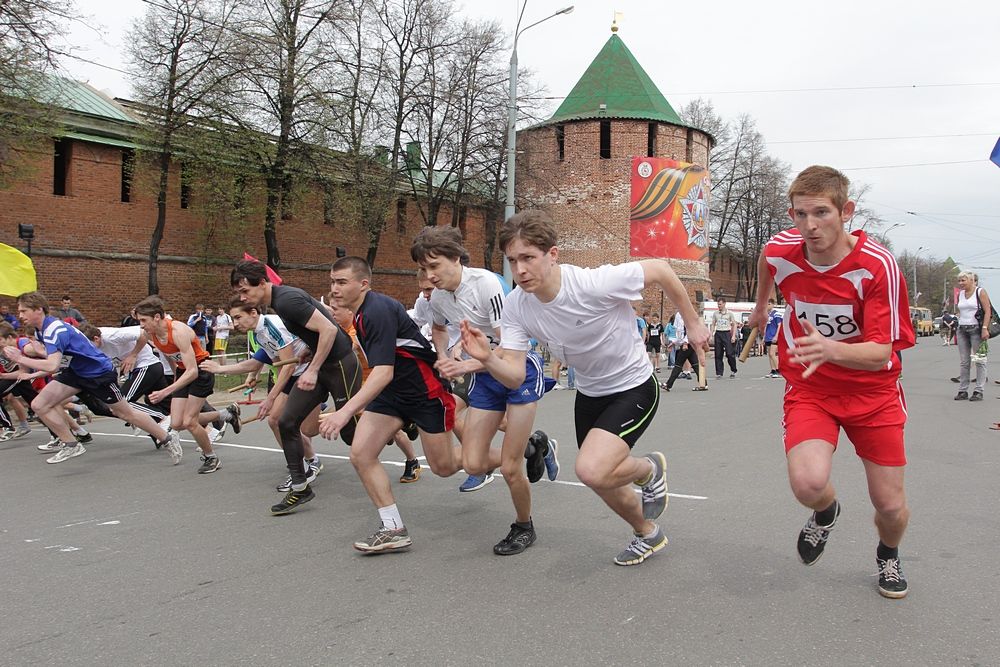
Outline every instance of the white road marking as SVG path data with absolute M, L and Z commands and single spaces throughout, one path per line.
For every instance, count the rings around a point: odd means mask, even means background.
M 284 453 L 280 448 L 247 445 L 232 443 L 219 442 L 213 443 L 213 447 L 217 446 L 276 453 Z M 694 500 L 708 500 L 707 496 L 683 494 L 668 492 L 669 497 Z M 344 461 L 349 461 L 349 456 L 320 453 L 316 452 L 318 457 Z M 550 483 L 586 488 L 586 484 L 576 481 L 556 480 Z M 92 432 L 93 435 L 116 437 L 133 438 L 137 437 L 130 434 L 102 433 Z M 381 463 L 405 468 L 405 462 L 400 462 L 389 460 L 382 460 Z M 182 438 L 180 442 L 195 444 L 195 440 Z M 426 460 L 424 456 L 419 456 L 418 460 Z M 499 472 L 495 472 L 495 476 L 502 477 Z M 640 493 L 640 489 L 635 489 L 635 493 Z

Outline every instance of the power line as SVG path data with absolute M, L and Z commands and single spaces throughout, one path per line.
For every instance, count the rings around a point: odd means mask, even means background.
M 751 90 L 726 90 L 691 92 L 667 91 L 663 95 L 692 96 L 731 94 L 759 94 L 782 93 L 815 92 L 860 91 L 904 89 L 940 88 L 947 87 L 971 87 L 1000 86 L 1000 82 L 969 82 L 967 83 L 912 84 L 901 84 L 873 86 L 825 87 L 761 89 Z M 565 99 L 569 96 L 532 96 L 521 99 L 558 100 Z M 647 97 L 643 93 L 629 96 L 617 96 L 620 97 Z
M 1000 132 L 991 132 L 989 133 L 951 134 L 881 137 L 857 138 L 821 139 L 788 140 L 776 141 L 765 140 L 768 145 L 781 144 L 826 143 L 845 142 L 856 142 L 877 141 L 900 140 L 928 139 L 933 138 L 952 138 L 961 137 L 1000 136 Z
M 929 166 L 981 163 L 988 162 L 986 159 L 978 159 L 976 160 L 938 162 L 916 163 L 889 165 L 844 168 L 840 168 L 840 171 L 869 170 L 882 169 L 890 169 Z

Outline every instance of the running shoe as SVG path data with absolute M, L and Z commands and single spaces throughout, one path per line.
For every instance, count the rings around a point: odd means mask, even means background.
M 240 409 L 239 404 L 234 402 L 227 407 L 232 417 L 228 421 L 233 427 L 234 434 L 238 434 L 241 432 L 242 424 L 240 417 Z
M 554 482 L 557 478 L 560 470 L 559 462 L 557 457 L 558 443 L 556 439 L 549 438 L 549 444 L 547 453 L 545 454 L 544 461 L 547 474 L 549 480 Z
M 282 483 L 276 486 L 277 491 L 286 493 L 293 490 L 293 480 L 291 475 L 288 475 Z M 305 482 L 306 484 L 310 484 L 314 482 L 321 468 L 319 467 L 315 467 L 310 464 L 308 466 L 308 473 Z
M 906 596 L 908 591 L 908 584 L 902 572 L 900 559 L 897 557 L 885 559 L 876 558 L 876 563 L 879 571 L 878 591 L 884 597 L 894 599 L 900 599 Z
M 60 463 L 64 461 L 84 454 L 86 450 L 82 444 L 78 442 L 74 444 L 66 444 L 53 456 L 47 459 L 46 462 L 50 464 Z
M 419 433 L 416 424 L 411 421 L 403 426 L 402 430 L 407 437 L 412 441 L 415 441 L 419 437 Z
M 12 429 L 4 429 L 2 433 L 0 433 L 0 442 L 5 442 L 13 439 L 15 431 Z
M 653 520 L 659 517 L 666 508 L 668 503 L 665 456 L 659 452 L 654 452 L 646 457 L 651 463 L 653 468 L 650 475 L 641 486 L 642 505 L 643 515 L 646 520 Z
M 45 444 L 37 446 L 37 449 L 41 452 L 57 452 L 63 448 L 63 444 L 58 436 L 52 436 L 52 438 Z
M 969 402 L 982 401 L 983 399 L 983 393 L 975 389 L 969 398 Z
M 356 542 L 353 545 L 355 549 L 367 553 L 375 553 L 405 549 L 411 546 L 412 542 L 405 527 L 397 529 L 390 529 L 384 526 L 382 526 L 365 540 Z
M 471 492 L 479 490 L 494 480 L 494 474 L 490 472 L 484 475 L 469 475 L 465 481 L 460 485 L 459 490 L 461 492 Z
M 667 546 L 668 541 L 663 533 L 661 528 L 657 526 L 656 532 L 652 537 L 646 538 L 635 534 L 625 549 L 614 558 L 615 564 L 623 566 L 639 565 L 645 560 L 656 552 Z
M 821 526 L 816 521 L 816 512 L 812 513 L 798 536 L 797 549 L 801 562 L 806 565 L 813 565 L 822 555 L 830 534 L 834 527 L 841 511 L 841 504 L 836 500 L 836 507 L 833 521 L 828 526 Z
M 162 442 L 157 445 L 158 450 L 161 446 L 165 446 L 167 451 L 171 458 L 173 465 L 177 465 L 181 462 L 183 455 L 183 451 L 180 442 L 179 434 L 175 431 L 168 431 L 168 438 L 166 441 Z
M 399 479 L 400 483 L 412 483 L 418 481 L 421 471 L 421 467 L 418 460 L 415 459 L 406 461 L 403 473 Z
M 306 485 L 304 489 L 299 491 L 290 490 L 281 501 L 270 508 L 271 514 L 276 516 L 289 514 L 295 511 L 304 504 L 314 499 L 315 495 L 310 486 Z
M 316 476 L 324 470 L 324 465 L 318 456 L 310 460 L 306 460 L 306 463 Z
M 12 439 L 19 439 L 26 436 L 31 435 L 32 431 L 29 427 L 25 426 L 19 426 L 14 432 Z
M 545 472 L 545 456 L 547 455 L 549 448 L 548 444 L 549 440 L 548 436 L 541 430 L 537 430 L 529 437 L 529 443 L 526 453 L 526 469 L 528 481 L 533 484 L 539 481 Z M 527 451 L 531 451 L 530 455 Z
M 496 555 L 513 555 L 521 553 L 534 543 L 536 539 L 536 534 L 532 525 L 527 528 L 523 528 L 516 523 L 512 523 L 511 528 L 507 536 L 494 546 L 493 550 Z
M 201 456 L 202 464 L 197 471 L 198 474 L 210 474 L 215 472 L 221 468 L 221 462 L 218 456 L 213 455 L 213 456 Z
M 93 441 L 93 436 L 85 430 L 81 433 L 74 432 L 73 434 L 76 439 L 79 443 L 88 444 Z

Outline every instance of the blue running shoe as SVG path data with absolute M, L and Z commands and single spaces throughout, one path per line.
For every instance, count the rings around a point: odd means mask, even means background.
M 459 487 L 460 492 L 471 492 L 476 491 L 491 483 L 494 479 L 494 474 L 490 472 L 484 475 L 470 475 Z
M 560 468 L 559 462 L 557 457 L 558 441 L 553 438 L 548 438 L 548 450 L 544 458 L 545 467 L 547 472 L 547 476 L 550 481 L 555 481 L 558 476 Z

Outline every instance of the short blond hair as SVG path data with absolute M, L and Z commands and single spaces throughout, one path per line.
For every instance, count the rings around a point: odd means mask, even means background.
M 963 271 L 958 274 L 957 278 L 966 278 L 970 280 L 975 284 L 979 283 L 978 282 L 978 276 L 976 273 L 969 271 Z

